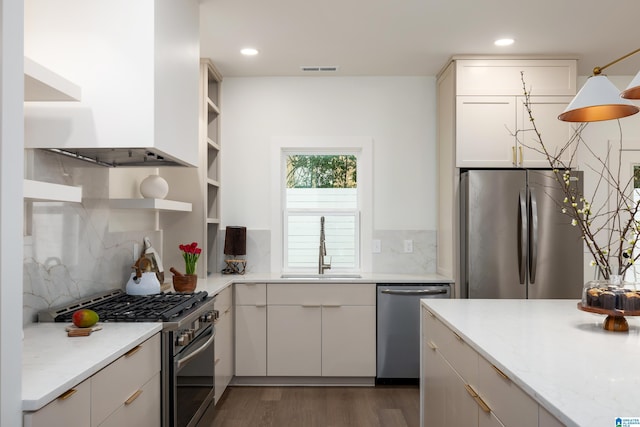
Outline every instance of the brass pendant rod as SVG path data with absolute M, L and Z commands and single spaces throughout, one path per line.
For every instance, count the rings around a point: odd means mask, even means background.
M 593 75 L 597 75 L 601 74 L 602 71 L 610 66 L 615 64 L 639 52 L 640 52 L 640 48 L 637 49 L 611 62 L 601 67 L 596 66 L 593 70 Z

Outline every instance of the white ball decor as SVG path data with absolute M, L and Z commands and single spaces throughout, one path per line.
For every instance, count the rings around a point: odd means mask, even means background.
M 147 177 L 141 182 L 140 187 L 140 192 L 144 198 L 163 199 L 167 196 L 169 189 L 168 183 L 165 179 L 158 175 L 152 174 Z

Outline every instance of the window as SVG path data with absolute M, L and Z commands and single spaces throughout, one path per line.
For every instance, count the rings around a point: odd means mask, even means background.
M 325 262 L 331 262 L 331 271 L 358 271 L 360 267 L 360 221 L 357 176 L 358 157 L 352 152 L 309 153 L 288 151 L 284 153 L 284 188 L 283 213 L 284 269 L 288 271 L 303 271 L 316 272 L 319 260 L 321 217 L 325 219 L 324 225 L 326 253 Z

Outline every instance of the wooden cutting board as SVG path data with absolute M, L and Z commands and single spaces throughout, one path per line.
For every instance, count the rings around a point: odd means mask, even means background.
M 68 337 L 72 337 L 89 336 L 92 332 L 101 330 L 102 326 L 98 324 L 91 327 L 85 328 L 81 328 L 72 324 L 65 327 Z

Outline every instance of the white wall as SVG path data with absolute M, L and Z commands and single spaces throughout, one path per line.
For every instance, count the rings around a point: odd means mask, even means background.
M 273 174 L 269 163 L 271 138 L 278 136 L 371 136 L 373 140 L 373 228 L 377 230 L 435 230 L 437 210 L 435 120 L 435 77 L 285 77 L 281 78 L 226 78 L 223 82 L 221 136 L 223 166 L 222 171 L 222 219 L 225 225 L 241 224 L 253 229 L 270 229 L 270 184 Z

